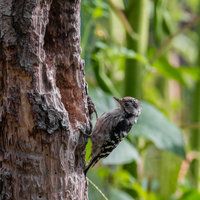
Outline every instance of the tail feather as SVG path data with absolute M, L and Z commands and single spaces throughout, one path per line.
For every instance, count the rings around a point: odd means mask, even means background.
M 100 159 L 101 158 L 97 156 L 99 155 L 96 156 L 89 161 L 86 166 L 84 170 L 84 174 L 86 175 L 88 170 L 89 170 L 89 168 L 94 166 Z

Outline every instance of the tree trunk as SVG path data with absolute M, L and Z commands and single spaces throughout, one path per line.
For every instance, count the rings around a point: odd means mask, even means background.
M 91 129 L 91 123 L 88 108 L 87 95 L 87 83 L 85 82 L 84 67 L 84 63 L 80 57 L 81 50 L 80 45 L 80 0 L 28 0 L 24 1 L 18 0 L 0 0 L 0 199 L 18 199 L 22 200 L 29 199 L 46 199 L 87 200 L 87 182 L 83 173 L 83 169 L 85 164 L 85 147 L 87 140 L 83 133 L 90 133 Z

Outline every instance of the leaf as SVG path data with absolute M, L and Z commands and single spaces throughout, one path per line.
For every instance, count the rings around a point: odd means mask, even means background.
M 139 154 L 137 150 L 128 140 L 124 139 L 117 147 L 117 148 L 113 150 L 109 156 L 102 161 L 102 164 L 116 165 L 117 164 L 126 164 L 131 162 L 134 161 L 138 162 L 139 158 Z
M 130 172 L 122 168 L 123 169 L 118 170 L 114 172 L 116 174 L 114 174 L 117 178 L 116 182 L 115 180 L 116 185 L 121 185 L 121 187 L 129 189 L 132 188 L 132 184 L 136 183 L 137 181 L 132 175 Z
M 109 193 L 110 191 L 110 196 L 109 200 L 134 200 L 134 198 L 130 196 L 130 195 L 123 191 L 116 188 L 110 188 Z
M 99 88 L 90 88 L 89 91 L 89 95 L 92 99 L 92 100 L 94 103 L 98 112 L 98 114 L 99 116 L 110 109 L 114 108 L 118 106 L 116 100 L 113 99 L 111 95 L 104 92 Z
M 178 68 L 178 72 L 179 71 L 184 75 L 182 76 L 188 75 L 189 76 L 196 81 L 200 79 L 200 69 L 197 65 L 196 67 L 182 67 Z
M 139 54 L 134 51 L 130 49 L 128 49 L 125 47 L 118 48 L 116 45 L 112 46 L 108 46 L 108 45 L 102 42 L 97 42 L 96 45 L 96 47 L 102 50 L 107 54 L 105 55 L 110 57 L 108 58 L 111 59 L 113 58 L 118 59 L 120 57 L 128 58 L 129 59 L 133 59 L 137 60 L 141 62 L 145 65 L 149 65 L 148 59 L 144 56 L 140 54 Z
M 92 144 L 91 140 L 89 139 L 87 144 L 86 147 L 86 153 L 85 157 L 86 163 L 90 160 L 90 156 L 91 152 Z
M 139 116 L 138 123 L 134 125 L 129 135 L 130 139 L 134 139 L 135 135 L 137 137 L 141 137 L 141 136 L 146 138 L 153 142 L 156 146 L 157 148 L 165 150 L 176 154 L 181 157 L 185 158 L 185 153 L 184 144 L 182 136 L 181 131 L 175 124 L 171 122 L 156 108 L 152 105 L 146 102 L 142 102 L 142 114 Z
M 103 9 L 99 7 L 98 7 L 94 9 L 92 17 L 95 18 L 99 18 L 103 16 Z
M 172 26 L 173 22 L 170 14 L 168 10 L 164 10 L 163 13 L 163 30 L 167 35 L 171 35 L 172 33 Z
M 181 74 L 182 72 L 182 75 L 188 87 L 193 88 L 196 81 L 198 81 L 200 78 L 200 68 L 198 67 L 184 67 L 180 66 L 182 67 L 178 68 L 178 70 Z
M 195 190 L 190 190 L 183 194 L 183 196 L 179 199 L 182 200 L 199 200 L 200 198 L 200 192 L 199 194 L 198 190 L 194 189 Z
M 190 63 L 195 63 L 198 56 L 198 43 L 195 43 L 195 40 L 193 39 L 193 35 L 188 36 L 182 33 L 183 34 L 179 34 L 179 36 L 174 38 L 172 41 L 172 45 L 181 55 L 184 59 L 185 60 Z
M 158 61 L 152 64 L 152 66 L 156 67 L 157 69 L 164 77 L 176 80 L 177 81 L 181 84 L 185 86 L 187 85 L 183 77 L 181 72 L 176 68 L 172 67 L 169 63 L 166 58 L 162 57 L 158 60 Z

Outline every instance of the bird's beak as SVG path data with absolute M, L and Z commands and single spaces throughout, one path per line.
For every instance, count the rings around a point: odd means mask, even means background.
M 119 99 L 115 97 L 112 97 L 118 102 L 121 106 L 121 99 Z

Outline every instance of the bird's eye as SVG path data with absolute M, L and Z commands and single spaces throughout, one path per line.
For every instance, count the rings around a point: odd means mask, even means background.
M 127 102 L 126 101 L 125 106 L 129 106 L 129 103 Z

